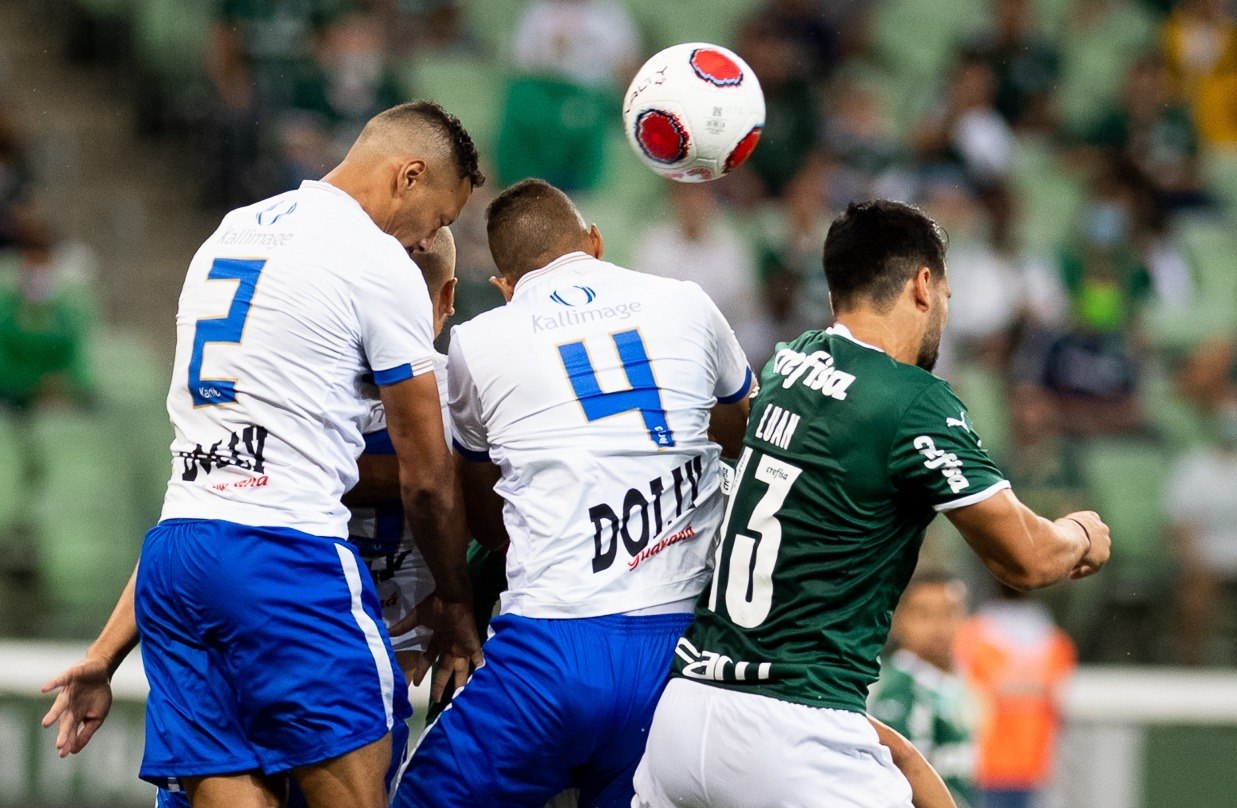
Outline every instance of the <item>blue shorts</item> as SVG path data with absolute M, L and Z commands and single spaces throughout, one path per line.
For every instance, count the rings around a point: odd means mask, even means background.
M 493 636 L 484 644 L 485 662 L 422 738 L 398 787 L 393 806 L 404 808 L 540 808 L 566 787 L 580 788 L 580 808 L 599 806 L 629 807 L 634 794 L 632 779 L 642 753 L 657 702 L 666 683 L 675 645 L 692 618 L 688 613 L 650 616 L 611 616 L 575 619 L 536 619 L 507 614 L 492 620 Z
M 177 778 L 229 774 L 258 770 L 274 774 L 332 759 L 378 740 L 411 715 L 404 678 L 391 651 L 374 585 L 355 548 L 345 540 L 319 537 L 284 528 L 252 527 L 219 520 L 173 519 L 159 523 L 147 533 L 137 575 L 135 609 L 149 691 L 146 715 L 146 746 L 140 777 L 161 786 L 178 786 Z

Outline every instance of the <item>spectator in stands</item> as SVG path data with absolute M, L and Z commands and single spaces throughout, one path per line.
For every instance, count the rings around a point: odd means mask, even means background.
M 885 660 L 869 700 L 871 714 L 908 738 L 942 776 L 959 808 L 978 808 L 974 777 L 975 754 L 974 735 L 978 719 L 978 707 L 967 683 L 956 672 L 953 645 L 967 614 L 967 588 L 959 577 L 944 571 L 918 570 L 901 597 L 893 616 L 890 639 L 895 649 Z
M 912 180 L 906 165 L 908 154 L 892 129 L 890 116 L 885 114 L 871 89 L 858 76 L 842 74 L 835 79 L 822 104 L 820 129 L 824 156 L 828 163 L 826 197 L 843 205 L 850 201 L 871 198 L 910 198 L 912 191 Z
M 634 21 L 624 5 L 614 0 L 534 0 L 528 6 L 517 26 L 514 37 L 514 65 L 520 72 L 555 77 L 577 84 L 613 91 L 622 89 L 638 67 L 640 60 L 640 36 Z
M 822 164 L 817 155 L 819 136 L 816 91 L 799 58 L 800 42 L 768 19 L 757 17 L 745 23 L 740 32 L 736 49 L 760 79 L 766 102 L 765 125 L 759 146 L 730 182 L 730 187 L 740 203 L 752 204 L 764 199 L 781 197 L 796 184 L 818 186 Z
M 964 54 L 951 72 L 943 104 L 938 105 L 916 126 L 912 139 L 919 161 L 930 171 L 942 168 L 961 168 L 972 185 L 985 195 L 1002 193 L 1012 166 L 1014 139 L 1012 130 L 995 106 L 997 87 L 996 75 L 987 61 L 973 54 Z
M 1215 660 L 1212 648 L 1217 635 L 1217 618 L 1225 596 L 1237 582 L 1237 395 L 1237 343 L 1222 341 L 1202 346 L 1194 359 L 1195 388 L 1187 392 L 1204 408 L 1210 439 L 1178 460 L 1169 475 L 1166 496 L 1170 543 L 1179 565 L 1180 579 L 1176 589 L 1180 662 L 1193 665 L 1215 662 L 1232 665 L 1234 659 Z
M 750 358 L 767 352 L 772 343 L 763 322 L 755 263 L 749 247 L 716 204 L 712 189 L 706 185 L 671 183 L 669 189 L 671 208 L 671 220 L 654 222 L 643 235 L 633 268 L 638 271 L 695 282 L 706 291 L 735 330 L 741 344 Z
M 85 373 L 86 319 L 83 312 L 60 292 L 56 268 L 55 240 L 50 227 L 44 219 L 35 215 L 22 216 L 18 236 L 19 258 L 15 287 L 0 291 L 0 406 L 19 415 L 29 414 L 41 401 L 81 399 L 89 391 Z
M 297 74 L 289 111 L 282 116 L 279 168 L 281 188 L 295 188 L 302 180 L 319 178 L 342 158 L 366 121 L 379 112 L 401 102 L 403 94 L 384 48 L 384 37 L 378 16 L 350 13 L 337 19 L 326 28 L 314 51 L 314 60 L 303 66 Z
M 1062 413 L 1055 397 L 1042 387 L 1022 383 L 1011 389 L 1008 399 L 1010 423 L 1010 444 L 995 454 L 998 464 L 1005 472 L 1012 485 L 1017 487 L 1019 498 L 1038 512 L 1069 513 L 1081 508 L 1085 499 L 1083 478 L 1074 444 L 1066 439 Z
M 981 793 L 979 804 L 985 808 L 1028 808 L 1051 779 L 1060 725 L 1059 705 L 1062 690 L 1076 666 L 1073 642 L 1054 623 L 1046 607 L 1018 591 L 1001 586 L 999 599 L 984 604 L 959 632 L 955 648 L 959 670 L 979 695 L 982 717 L 977 736 L 976 781 Z
M 263 128 L 292 104 L 298 75 L 311 63 L 316 35 L 342 10 L 343 0 L 305 0 L 291 4 L 274 0 L 220 0 L 206 50 L 206 66 L 215 97 L 214 144 L 218 153 L 211 157 L 210 166 L 216 174 L 209 182 L 207 203 L 231 208 L 259 198 L 278 183 L 273 170 L 263 164 Z
M 18 234 L 20 216 L 28 204 L 30 192 L 30 175 L 25 156 L 18 141 L 14 125 L 0 106 L 0 251 L 15 244 Z
M 997 369 L 1005 366 L 1012 347 L 1011 340 L 1018 326 L 1028 321 L 1038 324 L 1058 323 L 1068 310 L 1065 295 L 1050 266 L 1020 253 L 1008 222 L 1000 228 L 959 173 L 935 173 L 921 190 L 924 207 L 950 236 L 951 327 L 942 340 L 941 367 L 947 370 L 953 363 L 980 360 Z
M 624 6 L 614 0 L 535 0 L 527 8 L 515 31 L 514 62 L 517 73 L 508 89 L 496 153 L 496 165 L 502 184 L 533 176 L 540 177 L 567 191 L 590 190 L 600 181 L 605 161 L 606 134 L 619 118 L 619 93 L 639 66 L 640 43 L 638 29 Z
M 1048 131 L 1056 118 L 1051 97 L 1059 78 L 1060 60 L 1056 46 L 1037 29 L 1034 5 L 1030 0 L 993 0 L 993 28 L 970 44 L 968 50 L 986 62 L 995 76 L 995 108 L 1011 126 Z
M 1189 109 L 1172 98 L 1168 76 L 1161 60 L 1153 56 L 1145 56 L 1130 67 L 1121 101 L 1102 115 L 1086 139 L 1091 146 L 1119 152 L 1135 165 L 1151 183 L 1159 205 L 1170 211 L 1207 204 L 1209 200 L 1199 169 L 1199 140 Z
M 1164 22 L 1161 31 L 1163 52 L 1178 93 L 1191 104 L 1199 131 L 1204 141 L 1212 144 L 1229 146 L 1237 144 L 1237 23 L 1226 0 L 1181 0 Z
M 840 24 L 844 20 L 822 0 L 766 0 L 749 20 L 764 26 L 779 37 L 795 44 L 795 63 L 802 77 L 812 80 L 823 80 L 828 78 L 839 64 Z

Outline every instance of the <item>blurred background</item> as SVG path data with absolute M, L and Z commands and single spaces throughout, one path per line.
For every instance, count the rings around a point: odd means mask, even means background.
M 1010 605 L 945 523 L 930 530 L 922 563 L 965 584 L 972 663 L 948 651 L 936 669 L 960 674 L 976 706 L 970 724 L 979 753 L 1005 736 L 1003 693 L 1035 691 L 1048 761 L 987 790 L 1028 792 L 1043 805 L 1115 808 L 1232 805 L 1237 788 L 1237 285 L 1237 7 L 1224 0 L 302 0 L 0 0 L 0 762 L 0 805 L 149 805 L 150 790 L 136 780 L 144 687 L 139 671 L 120 679 L 121 702 L 108 726 L 76 761 L 59 763 L 37 720 L 47 702 L 31 697 L 44 677 L 77 656 L 105 619 L 159 511 L 168 470 L 166 396 L 176 299 L 188 260 L 224 211 L 319 177 L 335 164 L 369 115 L 416 96 L 438 100 L 472 131 L 490 176 L 454 228 L 459 246 L 458 322 L 497 304 L 481 212 L 499 188 L 531 175 L 563 186 L 604 233 L 610 261 L 700 282 L 731 321 L 755 368 L 772 355 L 775 343 L 831 321 L 819 255 L 827 222 L 851 200 L 882 196 L 918 203 L 950 234 L 951 321 L 938 373 L 951 381 L 1022 500 L 1052 517 L 1083 506 L 1098 510 L 1113 527 L 1114 561 L 1101 576 Z M 619 111 L 627 80 L 653 51 L 684 40 L 732 46 L 760 76 L 769 109 L 762 142 L 743 170 L 707 186 L 670 185 L 643 168 L 624 142 Z M 977 673 L 972 657 L 986 626 L 1006 674 Z

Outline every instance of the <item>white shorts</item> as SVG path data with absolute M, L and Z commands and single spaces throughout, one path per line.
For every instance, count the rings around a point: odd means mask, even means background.
M 658 704 L 644 755 L 635 774 L 633 808 L 911 808 L 911 789 L 865 716 L 855 712 L 806 706 L 675 678 L 669 684 Z
M 374 579 L 382 609 L 383 620 L 388 630 L 409 614 L 416 605 L 433 593 L 435 585 L 433 578 L 416 545 L 402 549 L 397 555 L 372 557 L 365 559 Z M 401 635 L 390 637 L 393 650 L 397 652 L 423 651 L 432 633 L 426 626 L 420 626 Z

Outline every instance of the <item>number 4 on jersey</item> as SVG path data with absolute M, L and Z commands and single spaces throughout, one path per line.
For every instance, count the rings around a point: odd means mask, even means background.
M 631 387 L 625 390 L 602 392 L 591 359 L 583 341 L 558 346 L 558 350 L 574 392 L 589 422 L 633 411 L 639 411 L 651 440 L 659 447 L 675 447 L 675 441 L 668 423 L 644 344 L 638 331 L 633 329 L 611 335 Z
M 265 259 L 220 259 L 214 261 L 207 275 L 208 280 L 234 280 L 238 283 L 226 317 L 197 320 L 188 372 L 188 388 L 195 407 L 212 406 L 236 403 L 235 379 L 202 379 L 202 366 L 206 344 L 213 342 L 240 343 L 260 273 L 266 263 Z
M 796 479 L 802 472 L 801 468 L 767 455 L 756 455 L 757 466 L 752 478 L 767 485 L 767 489 L 750 514 L 746 531 L 736 531 L 730 548 L 725 598 L 726 610 L 731 620 L 740 627 L 753 628 L 764 622 L 771 610 L 773 593 L 772 578 L 782 538 L 782 526 L 777 517 Z M 752 450 L 746 447 L 736 469 L 736 477 L 740 482 L 731 495 L 722 529 L 723 539 L 718 545 L 709 604 L 711 610 L 717 610 L 718 587 L 726 543 L 725 539 L 735 501 L 739 498 L 747 465 L 753 460 Z

